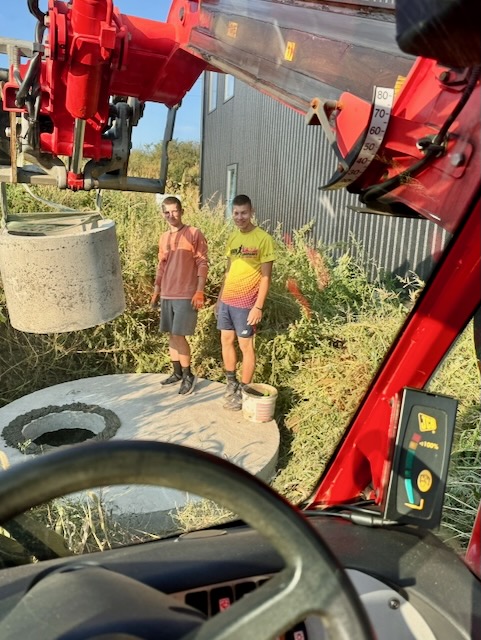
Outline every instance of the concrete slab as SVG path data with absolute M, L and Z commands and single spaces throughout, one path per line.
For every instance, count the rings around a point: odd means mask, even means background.
M 241 412 L 233 412 L 222 408 L 225 385 L 203 379 L 199 380 L 194 392 L 188 396 L 179 396 L 179 385 L 164 387 L 160 384 L 165 374 L 119 374 L 77 380 L 46 388 L 19 399 L 0 409 L 0 449 L 8 459 L 10 465 L 18 464 L 31 457 L 5 441 L 4 431 L 16 419 L 35 410 L 56 409 L 77 404 L 94 405 L 107 412 L 112 411 L 121 422 L 112 439 L 137 439 L 169 442 L 200 449 L 226 459 L 268 482 L 275 474 L 279 445 L 279 432 L 275 420 L 261 424 L 246 421 Z M 156 529 L 161 515 L 173 508 L 180 508 L 193 498 L 182 492 L 151 487 L 124 487 L 104 489 L 102 496 L 114 511 L 131 514 L 139 527 L 149 531 L 152 527 L 146 525 L 146 518 Z M 71 421 L 77 428 L 82 420 Z M 52 430 L 58 429 L 60 425 L 53 423 Z

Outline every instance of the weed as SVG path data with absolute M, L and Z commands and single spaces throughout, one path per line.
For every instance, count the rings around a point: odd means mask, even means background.
M 281 226 L 275 230 L 276 261 L 264 318 L 256 337 L 257 368 L 255 380 L 271 384 L 278 389 L 276 415 L 281 435 L 278 471 L 272 485 L 292 502 L 302 501 L 309 495 L 399 327 L 423 285 L 413 273 L 405 281 L 383 281 L 379 273 L 374 283 L 353 253 L 310 243 L 310 225 L 285 238 Z M 0 406 L 42 388 L 75 379 L 117 373 L 162 372 L 169 367 L 167 336 L 158 333 L 158 315 L 149 305 L 156 265 L 158 236 L 165 227 L 152 194 L 107 192 L 103 196 L 103 214 L 116 222 L 127 305 L 126 313 L 113 321 L 85 331 L 43 336 L 26 334 L 13 329 L 8 322 L 5 303 L 0 289 Z M 461 398 L 444 524 L 457 544 L 465 546 L 470 524 L 458 516 L 462 508 L 470 521 L 479 500 L 479 461 L 471 452 L 479 450 L 479 378 L 470 327 L 431 382 L 430 390 Z M 220 346 L 214 311 L 225 268 L 224 246 L 232 228 L 221 206 L 198 208 L 198 191 L 181 186 L 186 222 L 201 228 L 208 240 L 210 268 L 206 291 L 207 306 L 199 313 L 197 330 L 191 341 L 193 365 L 198 375 L 218 382 L 224 379 Z M 120 532 L 108 525 L 109 515 L 99 513 L 100 505 L 94 501 L 88 506 L 76 506 L 76 515 L 64 505 L 49 509 L 48 520 L 76 549 L 107 548 Z M 79 210 L 92 210 L 95 206 L 93 193 L 51 192 L 42 191 L 42 196 Z M 222 515 L 204 505 L 186 508 L 177 516 L 183 528 L 197 527 L 200 522 L 218 522 Z M 7 186 L 10 211 L 35 211 L 37 206 L 18 185 Z

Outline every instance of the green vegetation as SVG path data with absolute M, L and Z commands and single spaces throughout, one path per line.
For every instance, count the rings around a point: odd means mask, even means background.
M 198 187 L 200 183 L 200 143 L 191 141 L 179 141 L 173 140 L 168 144 L 169 165 L 167 191 L 177 191 L 181 188 L 192 187 Z M 162 142 L 145 146 L 141 149 L 134 149 L 131 153 L 129 165 L 129 174 L 133 176 L 153 178 L 158 177 L 162 150 Z
M 290 500 L 297 503 L 308 497 L 365 389 L 411 305 L 412 289 L 404 283 L 369 282 L 362 268 L 346 254 L 334 261 L 328 248 L 310 246 L 310 227 L 298 230 L 287 244 L 280 228 L 275 231 L 278 255 L 264 321 L 257 337 L 258 363 L 256 381 L 275 385 L 279 393 L 276 411 L 281 434 L 281 447 L 278 470 L 273 486 Z M 162 372 L 168 369 L 167 338 L 157 332 L 158 314 L 149 307 L 157 253 L 157 239 L 164 225 L 151 194 L 106 192 L 103 197 L 103 214 L 116 221 L 128 310 L 113 322 L 86 331 L 44 336 L 25 334 L 14 330 L 8 323 L 5 303 L 0 290 L 0 406 L 44 387 L 79 378 L 118 373 Z M 479 452 L 480 383 L 472 342 L 470 327 L 434 379 L 431 389 L 461 398 L 444 534 L 463 549 L 480 495 Z M 211 267 L 206 291 L 207 305 L 200 313 L 197 333 L 192 341 L 193 365 L 199 376 L 223 382 L 219 340 L 213 310 L 222 279 L 224 265 L 223 250 L 230 229 L 220 209 L 198 208 L 197 194 L 188 176 L 194 176 L 182 163 L 172 183 L 183 200 L 187 221 L 201 228 L 209 241 Z M 41 196 L 81 210 L 94 209 L 94 194 L 42 190 Z M 11 211 L 36 210 L 37 204 L 18 186 L 9 186 L 8 195 Z M 159 150 L 156 146 L 133 162 L 139 173 L 144 160 L 150 167 Z M 191 513 L 184 513 L 184 521 L 191 519 Z

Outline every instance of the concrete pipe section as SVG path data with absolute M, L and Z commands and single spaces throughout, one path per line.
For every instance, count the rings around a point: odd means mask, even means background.
M 168 442 L 200 449 L 226 459 L 269 483 L 275 474 L 279 447 L 279 432 L 275 419 L 261 424 L 247 421 L 241 411 L 233 412 L 223 408 L 225 385 L 203 379 L 199 380 L 194 392 L 188 396 L 178 395 L 179 385 L 164 387 L 159 383 L 166 376 L 159 374 L 118 374 L 83 379 L 49 387 L 19 399 L 0 409 L 0 453 L 5 463 L 11 466 L 22 462 L 32 455 L 41 455 L 61 446 L 82 446 L 82 442 L 112 439 L 136 439 Z M 122 526 L 155 533 L 167 528 L 177 512 L 200 499 L 183 492 L 166 488 L 139 486 L 116 486 L 102 489 L 100 495 L 107 510 Z
M 117 241 L 114 222 L 106 218 L 50 231 L 35 234 L 4 229 L 0 234 L 0 269 L 10 321 L 13 327 L 21 331 L 39 334 L 81 330 L 112 320 L 125 310 L 125 302 Z

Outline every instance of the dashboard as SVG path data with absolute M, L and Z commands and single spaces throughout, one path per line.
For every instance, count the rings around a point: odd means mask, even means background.
M 53 632 L 51 605 L 46 601 L 42 615 L 33 619 L 30 607 L 24 629 L 12 626 L 12 619 L 25 619 L 22 602 L 35 584 L 52 572 L 61 571 L 71 576 L 83 573 L 78 569 L 107 570 L 114 581 L 126 576 L 150 589 L 167 594 L 182 606 L 186 605 L 200 612 L 200 619 L 220 613 L 241 598 L 248 598 L 249 594 L 282 569 L 282 560 L 265 539 L 246 525 L 237 523 L 226 527 L 184 534 L 167 540 L 151 542 L 89 555 L 66 558 L 17 567 L 7 567 L 0 571 L 0 640 L 65 638 Z M 435 640 L 481 639 L 481 584 L 460 559 L 433 534 L 410 526 L 369 528 L 336 518 L 318 514 L 308 516 L 311 523 L 323 538 L 347 572 L 362 601 L 377 637 L 392 640 Z M 328 637 L 321 617 L 310 616 L 283 635 L 281 640 L 320 640 Z M 85 584 L 72 582 L 68 592 L 56 595 L 55 605 L 72 607 L 73 616 L 88 616 L 90 604 L 84 600 Z M 114 618 L 121 615 L 121 607 L 114 607 L 110 614 Z M 155 637 L 143 634 L 131 636 L 137 638 Z M 132 601 L 132 613 L 135 618 L 136 604 Z

